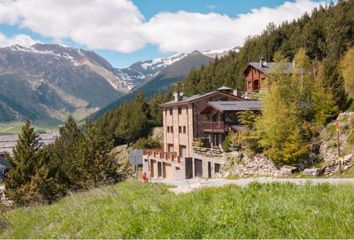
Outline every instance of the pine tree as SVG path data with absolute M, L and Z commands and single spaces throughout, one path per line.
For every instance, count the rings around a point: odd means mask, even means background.
M 22 204 L 24 203 L 27 193 L 28 187 L 32 177 L 35 175 L 38 162 L 38 154 L 39 150 L 38 137 L 33 128 L 29 120 L 26 121 L 19 136 L 18 142 L 13 152 L 13 156 L 8 155 L 6 156 L 11 166 L 9 174 L 9 177 L 5 183 L 6 187 L 6 192 L 10 199 L 14 199 L 17 203 Z
M 325 88 L 324 83 L 324 79 L 323 66 L 319 64 L 317 71 L 318 73 L 316 74 L 315 81 L 314 89 L 312 93 L 312 111 L 314 118 L 315 123 L 320 127 L 327 123 L 336 116 L 337 116 L 339 111 L 337 106 L 333 98 L 332 91 Z
M 72 116 L 69 116 L 64 125 L 59 131 L 60 136 L 56 139 L 55 143 L 48 147 L 48 151 L 50 152 L 50 162 L 48 163 L 49 171 L 49 176 L 55 176 L 56 181 L 66 187 L 64 188 L 75 189 L 73 190 L 80 188 L 80 179 L 82 171 L 78 159 L 76 159 L 75 152 L 78 151 L 77 146 L 82 136 L 81 130 L 78 127 L 75 120 Z

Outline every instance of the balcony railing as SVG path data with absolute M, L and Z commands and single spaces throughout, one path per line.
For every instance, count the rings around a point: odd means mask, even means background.
M 202 126 L 204 131 L 207 132 L 225 132 L 227 129 L 228 125 L 223 122 L 219 121 L 217 122 L 203 122 Z
M 182 162 L 182 158 L 178 156 L 176 152 L 165 152 L 161 149 L 144 149 L 143 154 L 144 155 L 150 156 L 161 159 L 162 160 L 166 160 L 174 162 L 181 163 Z
M 219 121 L 217 122 L 203 122 L 202 127 L 204 132 L 209 132 L 224 133 L 228 131 L 238 131 L 244 129 L 244 125 L 228 123 L 227 123 Z

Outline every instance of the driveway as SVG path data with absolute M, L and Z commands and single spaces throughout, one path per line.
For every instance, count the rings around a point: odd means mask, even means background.
M 176 187 L 170 189 L 177 194 L 183 193 L 187 193 L 202 187 L 218 187 L 230 184 L 234 184 L 240 186 L 246 186 L 252 182 L 265 183 L 275 183 L 273 182 L 282 183 L 287 183 L 287 182 L 300 185 L 305 183 L 310 182 L 314 184 L 321 184 L 325 183 L 332 184 L 340 184 L 347 183 L 354 184 L 354 178 L 310 178 L 306 179 L 302 178 L 280 178 L 262 177 L 257 178 L 247 178 L 234 180 L 220 179 L 208 179 L 210 180 L 202 179 L 176 180 L 166 179 L 157 180 L 153 180 L 154 183 L 162 183 Z

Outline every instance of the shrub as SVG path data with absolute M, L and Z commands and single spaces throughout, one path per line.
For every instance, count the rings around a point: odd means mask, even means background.
M 157 139 L 151 136 L 150 136 L 146 138 L 141 138 L 134 144 L 134 148 L 137 148 L 142 149 L 140 148 L 151 149 L 162 148 L 162 146 L 161 142 Z
M 202 140 L 200 138 L 196 138 L 194 141 L 194 146 L 197 147 L 202 147 L 203 145 Z
M 235 133 L 231 132 L 229 132 L 222 144 L 222 147 L 225 152 L 229 152 L 233 151 L 238 150 L 241 148 L 241 137 L 240 133 L 236 132 Z

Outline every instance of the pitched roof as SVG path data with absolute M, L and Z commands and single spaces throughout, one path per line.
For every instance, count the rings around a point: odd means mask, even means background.
M 197 101 L 205 97 L 211 96 L 217 93 L 220 93 L 229 96 L 233 97 L 236 99 L 244 100 L 242 98 L 234 95 L 230 93 L 223 92 L 219 90 L 220 91 L 214 91 L 202 94 L 198 94 L 188 97 L 184 97 L 182 100 L 178 101 L 173 100 L 168 102 L 161 104 L 162 107 L 174 104 L 186 104 L 192 102 Z
M 187 103 L 198 99 L 201 98 L 211 95 L 215 93 L 216 93 L 216 91 L 212 91 L 214 92 L 211 92 L 203 94 L 198 94 L 188 97 L 183 97 L 183 99 L 179 101 L 171 100 L 173 101 L 166 102 L 161 105 L 166 105 L 178 103 Z
M 261 110 L 261 106 L 260 101 L 212 101 L 207 103 L 209 104 L 200 112 L 202 112 L 208 108 L 209 107 L 210 109 L 210 107 L 217 110 L 221 112 L 228 111 L 239 111 L 250 110 L 257 111 Z
M 218 88 L 217 91 L 224 91 L 227 90 L 225 91 L 233 90 L 233 89 L 226 86 L 221 86 L 223 87 Z
M 269 73 L 274 67 L 279 66 L 279 63 L 272 62 L 268 62 L 261 65 L 260 62 L 250 62 L 247 66 L 245 70 L 244 70 L 245 72 L 249 65 L 265 73 Z M 289 62 L 284 66 L 283 73 L 290 74 L 293 70 L 293 63 Z

